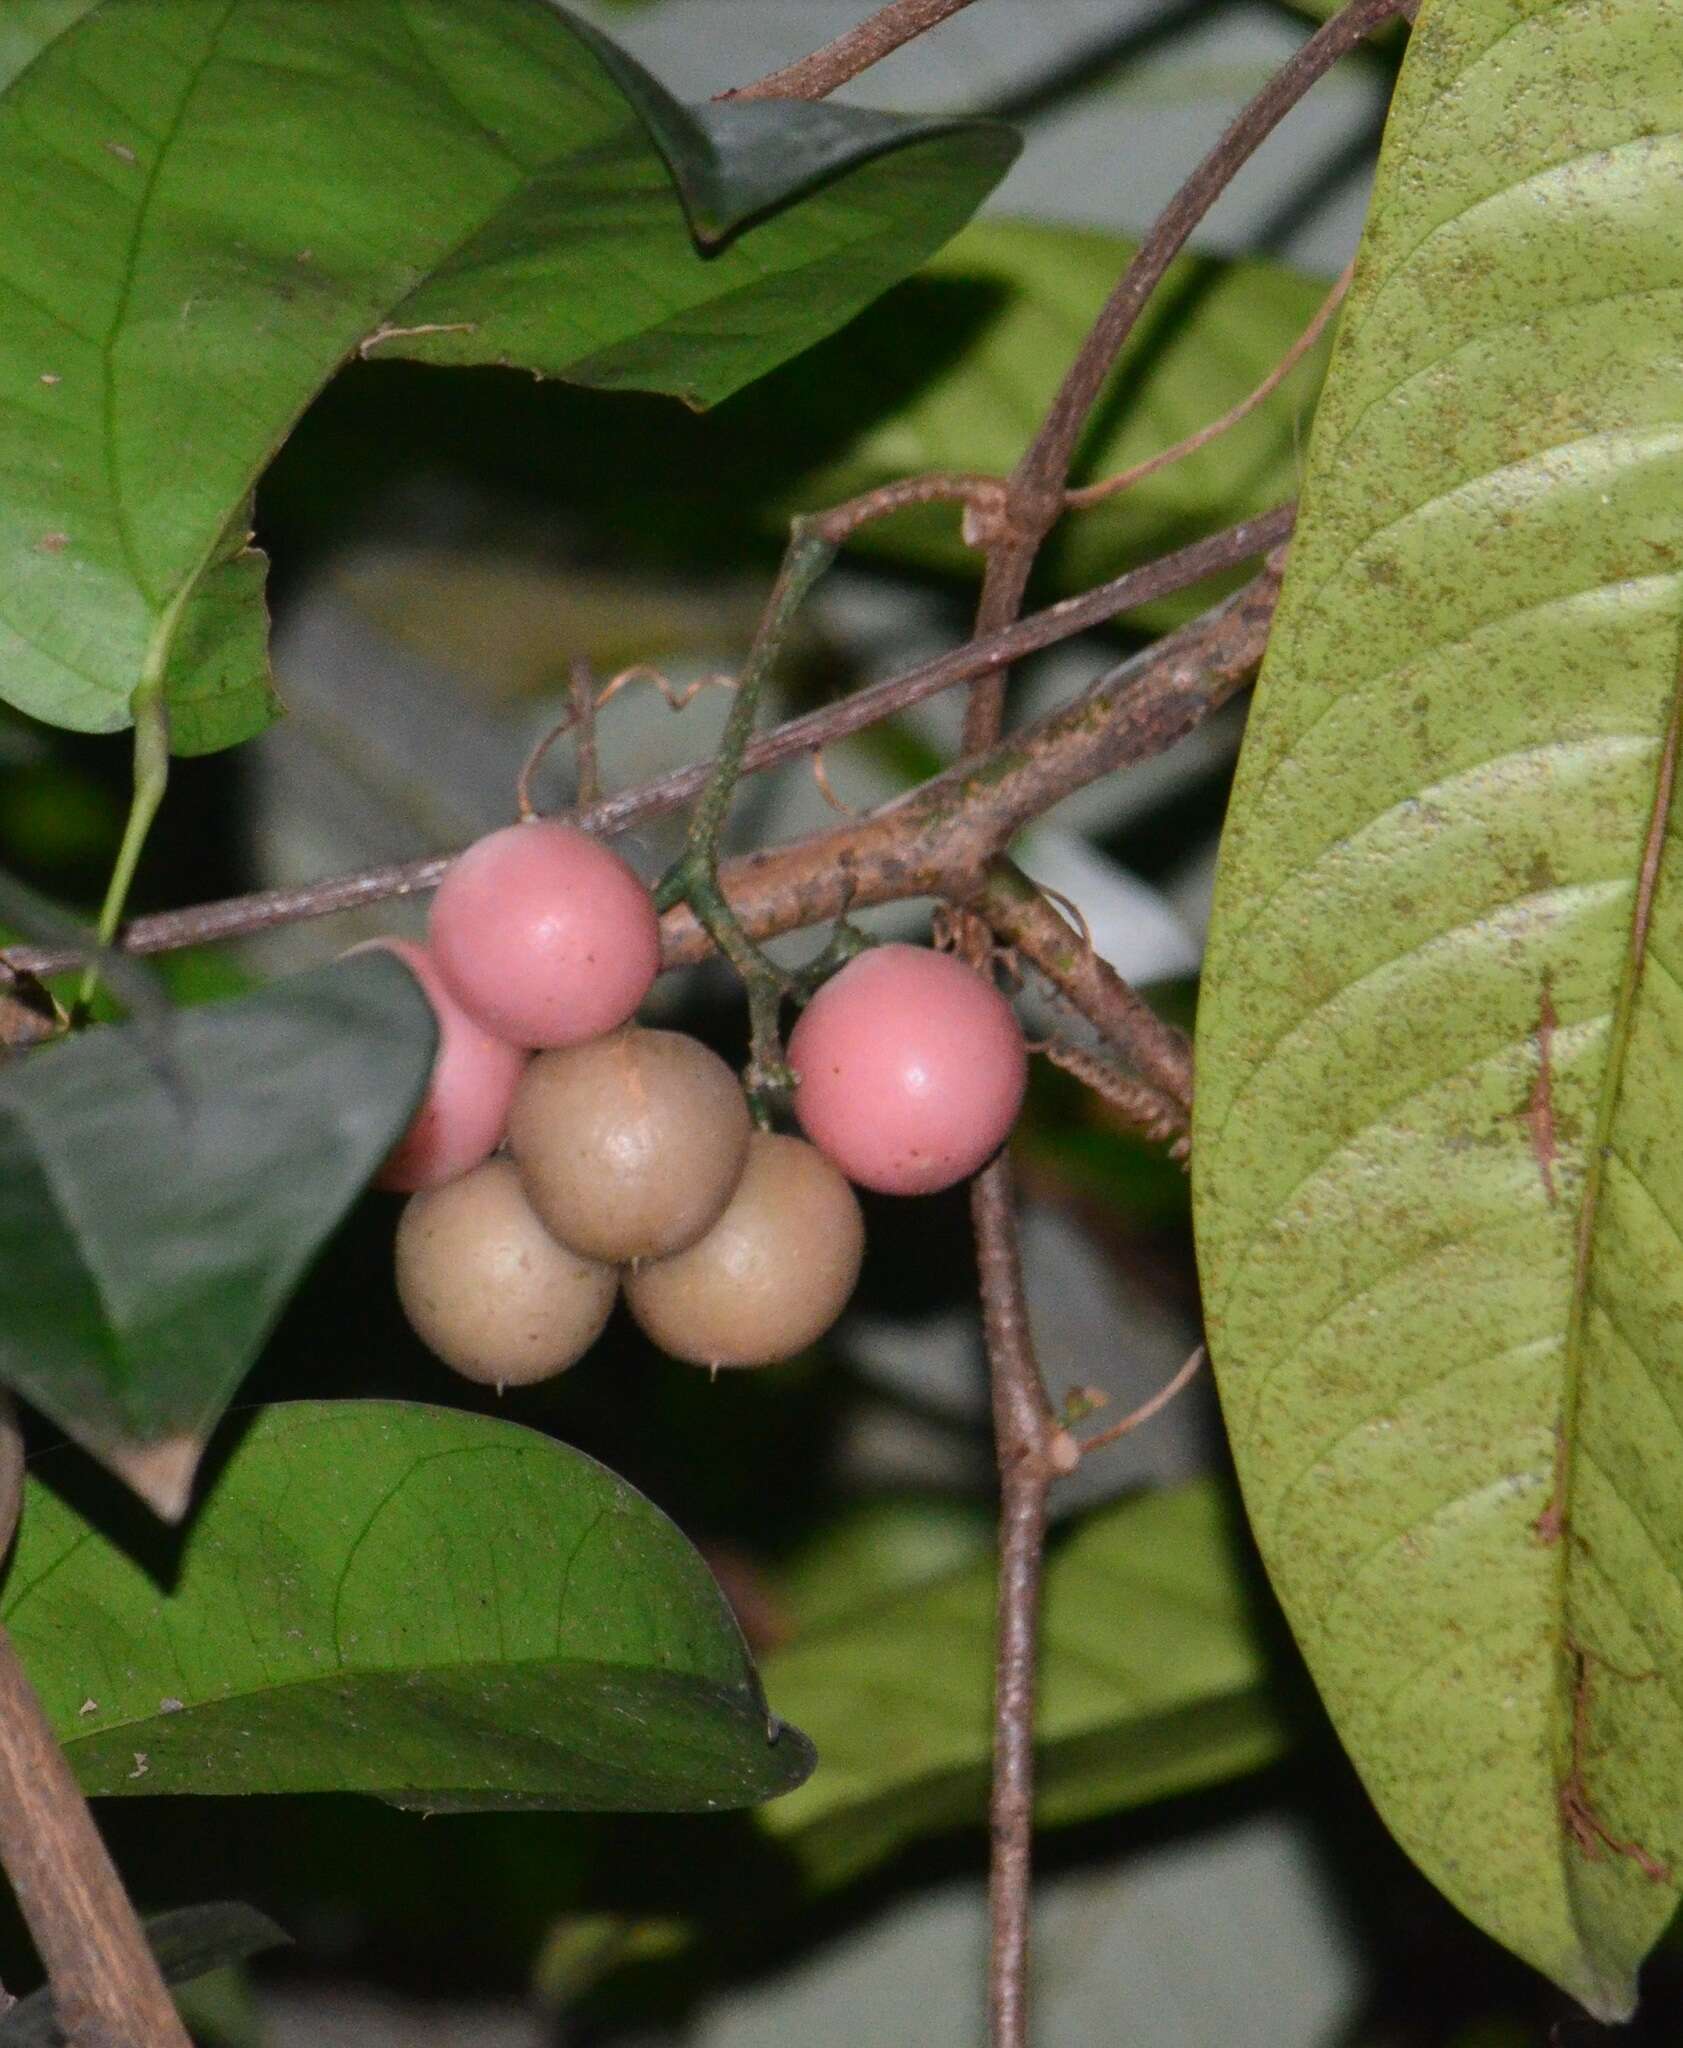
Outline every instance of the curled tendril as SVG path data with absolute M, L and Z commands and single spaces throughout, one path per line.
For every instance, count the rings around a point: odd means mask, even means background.
M 680 686 L 653 665 L 639 663 L 620 670 L 597 690 L 590 664 L 580 657 L 571 664 L 570 675 L 573 701 L 561 719 L 536 741 L 524 761 L 516 781 L 517 811 L 524 822 L 540 815 L 531 798 L 531 781 L 546 754 L 555 743 L 576 730 L 579 734 L 579 802 L 582 808 L 597 800 L 594 719 L 626 686 L 643 681 L 657 687 L 671 711 L 683 711 L 705 688 L 736 688 L 736 678 L 723 673 L 710 673 Z

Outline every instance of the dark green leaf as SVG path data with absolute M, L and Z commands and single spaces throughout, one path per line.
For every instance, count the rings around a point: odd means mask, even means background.
M 1039 1715 L 1039 1817 L 1046 1822 L 1070 1821 L 1180 1793 L 1253 1769 L 1278 1753 L 1283 1740 L 1218 1491 L 1202 1484 L 1109 1506 L 1087 1517 L 1051 1558 L 1046 1585 Z M 821 1761 L 808 1785 L 760 1817 L 767 1831 L 796 1853 L 815 1884 L 839 1883 L 918 1836 L 984 1819 L 989 1775 L 995 1584 L 992 1556 L 919 1584 L 905 1585 L 903 1540 L 885 1551 L 892 1565 L 887 1588 L 861 1583 L 859 1602 L 766 1661 L 772 1694 L 813 1736 Z M 857 1530 L 842 1536 L 850 1561 L 862 1558 Z
M 738 1629 L 707 1568 L 672 1524 L 637 1492 L 578 1451 L 503 1421 L 407 1404 L 339 1401 L 267 1408 L 235 1446 L 184 1538 L 165 1585 L 33 1478 L 0 1611 L 83 1785 L 90 1793 L 361 1791 L 424 1810 L 535 1808 L 702 1810 L 755 1803 L 797 1785 L 812 1767 L 810 1744 L 769 1717 Z
M 573 32 L 591 48 L 640 117 L 662 154 L 682 196 L 692 229 L 704 241 L 715 242 L 843 173 L 914 142 L 943 139 L 963 143 L 986 136 L 1008 163 L 1016 148 L 1006 129 L 963 120 L 943 121 L 883 113 L 843 103 L 741 100 L 683 105 L 603 33 L 581 19 L 568 16 Z
M 0 260 L 0 690 L 32 714 L 89 731 L 120 728 L 147 663 L 165 673 L 178 749 L 212 748 L 259 729 L 273 711 L 261 648 L 260 559 L 243 553 L 242 510 L 260 473 L 309 399 L 357 349 L 440 362 L 503 363 L 596 385 L 663 390 L 700 405 L 725 395 L 833 329 L 952 234 L 1002 172 L 1016 147 L 1007 130 L 786 103 L 685 110 L 606 42 L 542 0 L 144 0 L 45 10 L 37 3 L 0 49 L 0 186 L 8 195 L 8 236 Z M 731 236 L 726 248 L 698 247 L 673 174 L 706 234 Z
M 1677 207 L 1683 44 L 1670 0 L 1575 8 L 1460 0 L 1423 11 L 1392 112 L 1363 259 L 1315 429 L 1300 523 L 1229 817 L 1200 1015 L 1195 1197 L 1205 1295 L 1224 1405 L 1259 1542 L 1339 1731 L 1397 1839 L 1463 1911 L 1606 2018 L 1629 2014 L 1640 1960 L 1670 1919 L 1683 1882 L 1683 1151 L 1683 900 L 1676 790 L 1683 549 L 1683 243 Z
M 172 1026 L 167 1067 L 132 1026 L 101 1027 L 36 1052 L 0 1073 L 0 1376 L 171 1517 L 183 1512 L 200 1448 L 309 1260 L 401 1131 L 425 1084 L 435 1040 L 431 1009 L 410 975 L 392 956 L 375 953 L 276 983 L 251 996 L 182 1013 Z

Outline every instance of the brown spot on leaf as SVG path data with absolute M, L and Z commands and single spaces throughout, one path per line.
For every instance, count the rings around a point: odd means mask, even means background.
M 1560 1540 L 1565 1531 L 1566 1521 L 1567 1452 L 1564 1426 L 1557 1422 L 1554 1431 L 1554 1453 L 1553 1476 L 1549 1500 L 1533 1525 L 1533 1532 L 1537 1540 L 1546 1546 Z
M 1553 1208 L 1559 1199 L 1554 1175 L 1558 1157 L 1557 1132 L 1553 1100 L 1552 1050 L 1558 1018 L 1553 1005 L 1549 981 L 1545 973 L 1538 1021 L 1534 1033 L 1537 1049 L 1537 1069 L 1524 1116 L 1548 1205 Z
M 1589 1653 L 1574 1644 L 1570 1652 L 1573 1662 L 1573 1687 L 1571 1764 L 1558 1792 L 1562 1822 L 1575 1846 L 1587 1861 L 1599 1861 L 1605 1853 L 1630 1859 L 1652 1883 L 1669 1884 L 1672 1874 L 1670 1866 L 1635 1840 L 1618 1837 L 1597 1812 L 1588 1787 L 1586 1769 L 1589 1750 Z M 1633 1674 L 1633 1683 L 1655 1677 L 1657 1673 Z

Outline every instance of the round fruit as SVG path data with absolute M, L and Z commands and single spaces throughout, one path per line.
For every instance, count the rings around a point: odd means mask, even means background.
M 626 1300 L 640 1326 L 661 1348 L 677 1358 L 714 1367 L 760 1366 L 792 1357 L 822 1336 L 842 1312 L 857 1281 L 864 1249 L 864 1224 L 857 1199 L 845 1179 L 821 1153 L 801 1139 L 758 1131 L 752 1134 L 741 1182 L 721 1218 L 699 1242 L 674 1256 L 641 1264 L 624 1276 Z
M 412 1196 L 400 1219 L 395 1246 L 398 1294 L 413 1329 L 442 1360 L 469 1379 L 498 1387 L 529 1384 L 556 1374 L 575 1362 L 592 1344 L 609 1318 L 619 1278 L 613 1268 L 583 1259 L 548 1236 L 526 1200 L 512 1164 L 493 1158 L 448 1185 Z
M 720 1217 L 742 1173 L 752 1123 L 743 1094 L 728 1065 L 693 1038 L 674 1032 L 631 1026 L 582 1046 L 540 1053 L 528 1066 L 511 1105 L 507 1138 L 529 1198 L 548 1230 L 582 1255 L 616 1263 L 674 1253 L 695 1242 Z
M 818 991 L 788 1038 L 788 1061 L 798 1078 L 792 1106 L 807 1136 L 855 1182 L 883 1193 L 924 1194 L 946 1188 L 973 1173 L 1004 1143 L 1020 1109 L 1027 1078 L 1026 1046 L 1014 1013 L 996 988 L 957 958 L 912 945 L 890 943 L 856 956 Z
M 523 1052 L 483 1030 L 450 995 L 425 948 L 391 937 L 367 943 L 396 954 L 419 981 L 433 1008 L 438 1025 L 438 1045 L 430 1081 L 416 1116 L 376 1177 L 377 1186 L 402 1193 L 431 1188 L 462 1174 L 485 1159 L 501 1142 L 513 1093 L 525 1063 Z
M 577 1044 L 614 1029 L 633 1015 L 659 971 L 659 921 L 648 888 L 619 856 L 570 824 L 539 820 L 508 827 L 479 840 L 451 865 L 435 893 L 429 924 L 429 945 L 447 985 L 466 1010 L 486 1029 L 516 1045 L 542 1048 Z

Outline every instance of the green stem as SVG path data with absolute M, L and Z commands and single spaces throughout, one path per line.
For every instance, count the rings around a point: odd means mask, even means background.
M 790 543 L 742 671 L 709 778 L 691 815 L 683 852 L 656 887 L 656 902 L 662 910 L 686 901 L 699 922 L 744 981 L 750 1010 L 751 1056 L 747 1081 L 750 1104 L 762 1128 L 770 1125 L 769 1095 L 791 1084 L 782 1049 L 778 1010 L 792 980 L 753 943 L 730 907 L 718 883 L 720 842 L 757 718 L 760 698 L 800 605 L 832 561 L 838 549 L 806 520 L 795 521 Z
M 757 721 L 760 697 L 801 603 L 834 559 L 837 548 L 804 520 L 795 522 L 793 534 L 739 681 L 715 758 L 712 774 L 691 816 L 686 852 L 701 850 L 716 870 L 719 839 L 740 777 L 744 753 Z
M 186 587 L 160 617 L 150 643 L 140 681 L 130 699 L 134 723 L 133 784 L 129 812 L 97 924 L 97 935 L 102 945 L 110 946 L 117 936 L 140 855 L 167 788 L 170 753 L 169 712 L 164 690 L 164 677 L 175 631 L 191 586 Z M 99 969 L 92 961 L 85 969 L 76 1005 L 78 1015 L 86 1013 L 98 985 Z

